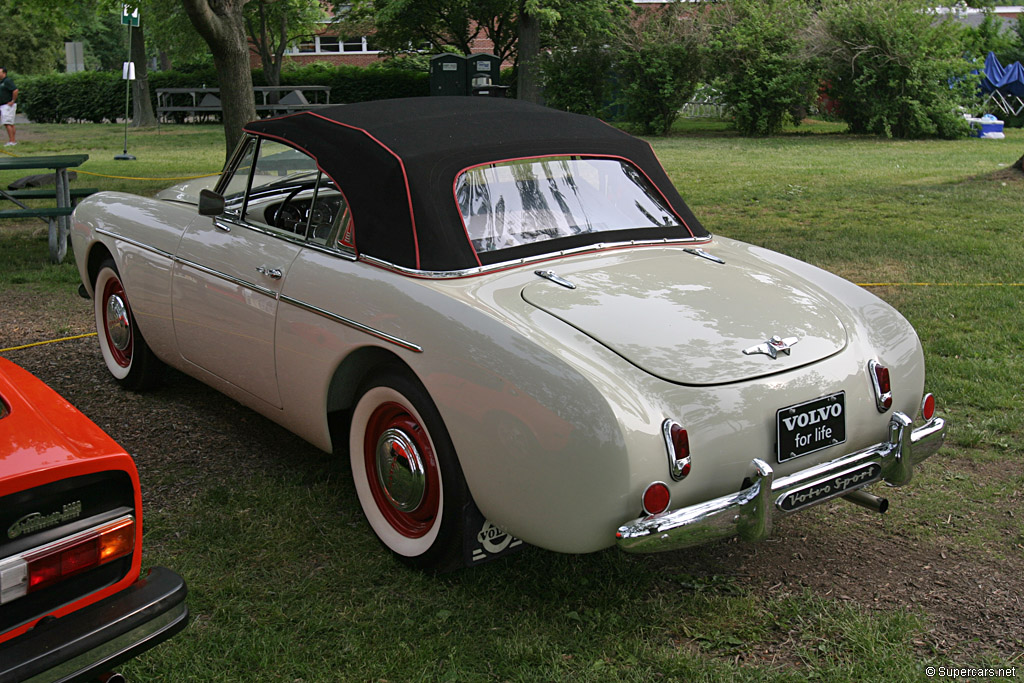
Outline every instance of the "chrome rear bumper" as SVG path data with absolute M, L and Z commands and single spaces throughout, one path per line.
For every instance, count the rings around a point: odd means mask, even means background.
M 946 424 L 942 418 L 935 418 L 915 429 L 910 418 L 896 411 L 889 422 L 889 439 L 866 449 L 806 469 L 776 480 L 771 465 L 758 458 L 752 459 L 753 483 L 739 492 L 694 505 L 634 520 L 621 526 L 616 533 L 617 544 L 622 550 L 635 553 L 658 552 L 693 546 L 737 535 L 747 541 L 758 541 L 770 536 L 774 516 L 803 509 L 837 497 L 845 496 L 881 479 L 894 487 L 906 484 L 911 478 L 914 466 L 934 454 L 945 440 Z

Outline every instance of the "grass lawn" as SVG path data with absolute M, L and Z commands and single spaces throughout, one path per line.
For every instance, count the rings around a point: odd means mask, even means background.
M 188 425 L 168 425 L 188 463 L 143 472 L 144 493 L 181 489 L 183 480 L 202 482 L 178 498 L 146 509 L 144 564 L 170 566 L 188 579 L 193 620 L 187 631 L 123 668 L 135 680 L 416 681 L 680 681 L 927 680 L 926 666 L 1015 666 L 1024 672 L 1024 629 L 1019 616 L 1001 644 L 978 634 L 993 617 L 980 611 L 961 622 L 973 628 L 950 639 L 942 627 L 957 623 L 955 606 L 926 599 L 936 567 L 951 566 L 948 582 L 1024 567 L 1024 530 L 1021 402 L 1024 395 L 1024 177 L 1008 168 L 1024 151 L 1024 130 L 1007 130 L 1007 140 L 899 141 L 845 135 L 839 125 L 813 122 L 776 137 L 744 140 L 717 122 L 681 122 L 675 135 L 651 143 L 685 199 L 710 231 L 785 252 L 861 283 L 897 307 L 915 326 L 924 344 L 931 390 L 952 427 L 948 446 L 916 473 L 912 486 L 889 495 L 893 507 L 884 519 L 838 502 L 788 519 L 776 527 L 780 538 L 753 548 L 737 542 L 659 556 L 628 556 L 612 550 L 585 556 L 565 556 L 532 549 L 496 563 L 437 578 L 409 572 L 387 557 L 362 520 L 346 466 L 282 433 L 279 466 L 223 474 L 214 445 L 190 441 Z M 123 146 L 123 127 L 94 125 L 21 126 L 17 155 L 83 152 L 91 154 L 74 185 L 150 194 L 180 178 L 217 172 L 224 160 L 220 126 L 161 126 L 159 131 L 129 131 L 129 150 L 138 161 L 113 161 Z M 78 285 L 72 261 L 52 267 L 42 223 L 0 221 L 0 291 L 63 292 Z M 247 439 L 244 423 L 263 420 L 241 409 L 216 407 L 203 417 L 235 441 Z M 863 569 L 864 583 L 828 579 L 851 563 Z M 929 588 L 892 602 L 885 596 L 908 583 Z M 155 411 L 163 399 L 159 393 L 137 400 Z M 192 456 L 206 448 L 207 470 Z

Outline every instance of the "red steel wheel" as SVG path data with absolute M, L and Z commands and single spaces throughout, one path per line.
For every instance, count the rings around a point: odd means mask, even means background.
M 405 563 L 420 569 L 450 569 L 461 564 L 461 513 L 468 499 L 468 493 L 449 437 L 438 412 L 422 385 L 401 373 L 387 373 L 365 384 L 353 411 L 350 432 L 350 459 L 355 486 L 363 512 L 379 540 Z
M 438 517 L 442 498 L 440 476 L 432 445 L 425 430 L 416 418 L 399 402 L 387 402 L 378 406 L 369 419 L 363 444 L 365 466 L 371 493 L 378 508 L 394 530 L 410 539 L 419 538 L 428 533 Z
M 125 289 L 113 260 L 107 260 L 101 266 L 96 278 L 94 290 L 94 310 L 96 326 L 102 355 L 107 368 L 117 381 L 128 389 L 143 389 L 152 386 L 159 378 L 160 363 L 149 348 L 138 329 Z

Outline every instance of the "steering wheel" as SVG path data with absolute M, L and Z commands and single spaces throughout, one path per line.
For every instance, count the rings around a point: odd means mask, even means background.
M 274 215 L 274 225 L 279 228 L 299 235 L 298 227 L 302 224 L 305 217 L 304 213 L 296 207 L 292 207 L 291 204 L 294 199 L 304 188 L 300 186 L 291 191 L 285 199 L 277 209 Z

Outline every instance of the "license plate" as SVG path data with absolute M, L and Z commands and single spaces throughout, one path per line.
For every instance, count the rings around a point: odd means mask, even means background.
M 779 463 L 846 442 L 845 403 L 845 391 L 781 409 L 777 413 L 777 454 Z

